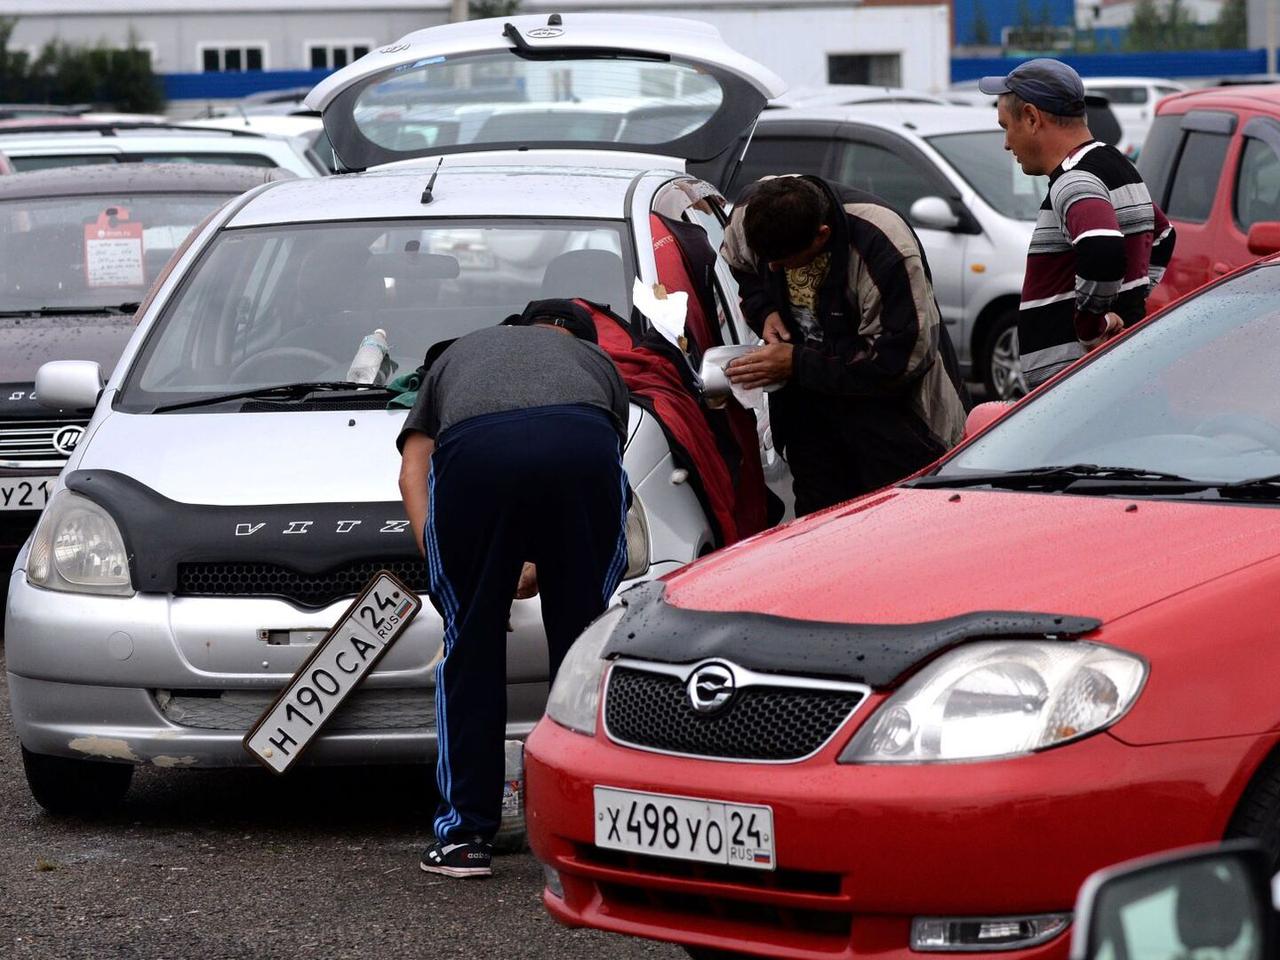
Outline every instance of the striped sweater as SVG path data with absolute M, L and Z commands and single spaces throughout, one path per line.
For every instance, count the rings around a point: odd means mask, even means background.
M 1117 312 L 1128 327 L 1142 318 L 1149 289 L 1160 281 L 1171 257 L 1176 239 L 1172 226 L 1151 199 L 1148 190 L 1132 163 L 1114 148 L 1096 140 L 1076 147 L 1050 175 L 1049 191 L 1043 203 L 1030 244 L 1019 313 L 1018 332 L 1023 369 L 1029 386 L 1034 387 L 1086 353 L 1081 341 L 1094 338 L 1102 332 L 1104 313 Z

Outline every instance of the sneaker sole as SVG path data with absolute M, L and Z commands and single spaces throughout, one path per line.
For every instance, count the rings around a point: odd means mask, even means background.
M 424 872 L 439 874 L 459 878 L 482 877 L 492 877 L 492 867 L 455 867 L 431 865 L 420 862 L 420 869 Z

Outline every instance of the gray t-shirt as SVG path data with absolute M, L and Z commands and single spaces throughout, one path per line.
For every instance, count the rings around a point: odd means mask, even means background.
M 555 329 L 533 326 L 494 326 L 467 334 L 448 347 L 431 366 L 397 441 L 402 449 L 406 433 L 417 430 L 436 440 L 451 426 L 477 416 L 552 405 L 585 404 L 599 408 L 612 416 L 621 437 L 625 443 L 629 408 L 628 391 L 614 363 L 600 347 Z

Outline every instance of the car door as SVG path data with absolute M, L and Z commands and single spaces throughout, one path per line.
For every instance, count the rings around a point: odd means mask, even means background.
M 1174 253 L 1163 282 L 1154 289 L 1148 301 L 1149 312 L 1223 274 L 1245 260 L 1240 258 L 1243 245 L 1230 238 L 1233 176 L 1229 168 L 1240 148 L 1232 142 L 1239 122 L 1234 111 L 1216 110 L 1193 110 L 1181 115 L 1167 114 L 1156 119 L 1137 165 L 1155 202 L 1161 206 L 1178 233 Z
M 1233 167 L 1235 179 L 1231 192 L 1232 218 L 1229 240 L 1224 241 L 1224 251 L 1241 262 L 1248 262 L 1256 257 L 1248 248 L 1248 232 L 1255 224 L 1280 221 L 1280 119 L 1256 115 L 1242 127 L 1238 161 Z
M 965 274 L 972 220 L 963 209 L 958 191 L 929 158 L 908 141 L 894 134 L 874 128 L 851 124 L 841 127 L 830 176 L 836 181 L 875 194 L 899 212 L 917 232 L 929 263 L 940 311 L 953 341 L 958 347 L 965 343 Z M 934 229 L 912 221 L 909 210 L 918 200 L 932 195 L 947 201 L 961 222 L 951 230 Z

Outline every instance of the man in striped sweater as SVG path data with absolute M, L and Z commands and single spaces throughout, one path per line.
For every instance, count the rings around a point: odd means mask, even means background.
M 1148 291 L 1161 279 L 1174 250 L 1175 233 L 1131 162 L 1113 147 L 1091 137 L 1085 116 L 1084 87 L 1076 71 L 1060 61 L 1043 58 L 1024 62 L 1005 77 L 984 77 L 978 86 L 983 93 L 998 96 L 998 123 L 1005 131 L 1005 146 L 1028 176 L 1049 176 L 1049 191 L 1043 202 L 1029 248 L 1018 320 L 1018 335 L 1024 375 L 1032 388 L 1144 316 Z

